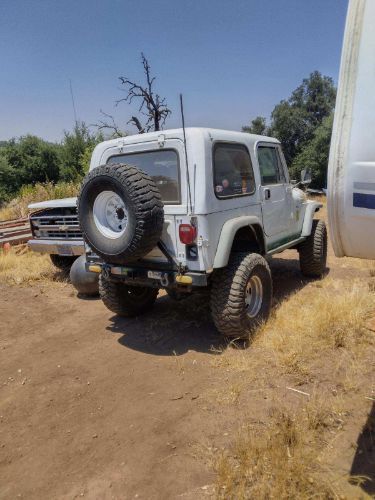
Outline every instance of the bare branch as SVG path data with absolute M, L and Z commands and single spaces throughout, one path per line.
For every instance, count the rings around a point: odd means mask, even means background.
M 104 117 L 109 119 L 109 122 L 104 120 L 101 120 L 96 124 L 91 125 L 94 126 L 100 131 L 107 130 L 111 130 L 112 132 L 111 136 L 116 137 L 121 137 L 126 136 L 126 133 L 122 131 L 119 127 L 115 122 L 113 115 L 111 115 L 107 113 L 102 110 L 100 110 L 100 112 Z
M 116 101 L 116 106 L 120 103 L 125 101 L 130 104 L 134 99 L 140 99 L 139 112 L 147 117 L 145 125 L 142 125 L 139 119 L 133 116 L 128 123 L 134 124 L 140 133 L 147 132 L 151 130 L 159 131 L 162 128 L 171 112 L 167 105 L 165 98 L 160 98 L 160 95 L 154 93 L 153 86 L 156 78 L 151 76 L 151 69 L 148 61 L 144 54 L 145 53 L 141 53 L 141 59 L 147 84 L 143 86 L 134 82 L 126 77 L 119 77 L 120 82 L 125 88 L 121 90 L 127 93 L 125 97 Z
M 129 124 L 130 123 L 134 124 L 137 128 L 140 134 L 145 132 L 144 126 L 143 128 L 138 118 L 134 116 L 132 116 L 130 120 L 127 123 Z

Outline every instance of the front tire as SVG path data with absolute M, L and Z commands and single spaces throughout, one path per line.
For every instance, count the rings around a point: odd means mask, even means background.
M 326 268 L 327 254 L 327 231 L 325 223 L 323 220 L 313 220 L 311 234 L 298 247 L 300 263 L 300 268 L 303 275 L 307 277 L 320 278 L 324 273 Z
M 143 287 L 128 286 L 121 282 L 112 281 L 101 274 L 99 277 L 99 294 L 105 306 L 111 311 L 120 316 L 127 317 L 133 317 L 138 316 L 150 310 L 153 306 L 158 294 L 158 289 Z
M 232 255 L 227 267 L 216 271 L 213 280 L 211 295 L 211 314 L 216 327 L 223 336 L 234 338 L 248 338 L 261 323 L 267 320 L 271 309 L 272 299 L 272 279 L 270 270 L 266 261 L 261 255 L 253 253 L 238 253 Z

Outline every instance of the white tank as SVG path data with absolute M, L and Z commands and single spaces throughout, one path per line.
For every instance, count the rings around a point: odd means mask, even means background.
M 375 0 L 350 0 L 348 11 L 341 59 L 341 63 L 328 171 L 328 210 L 330 234 L 335 254 L 340 257 L 347 256 L 375 259 Z

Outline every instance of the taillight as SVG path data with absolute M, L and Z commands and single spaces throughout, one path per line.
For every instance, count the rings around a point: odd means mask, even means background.
M 182 224 L 180 225 L 179 226 L 179 237 L 182 244 L 188 245 L 193 244 L 195 240 L 197 235 L 197 228 L 189 224 Z

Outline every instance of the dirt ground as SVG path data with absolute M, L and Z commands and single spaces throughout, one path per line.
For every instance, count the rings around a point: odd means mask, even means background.
M 167 296 L 159 296 L 153 311 L 144 317 L 131 320 L 118 318 L 108 311 L 99 300 L 79 300 L 70 284 L 45 283 L 29 286 L 0 286 L 0 498 L 71 499 L 79 497 L 105 499 L 187 499 L 206 498 L 212 495 L 215 476 L 206 458 L 208 450 L 226 445 L 238 427 L 240 409 L 251 421 L 263 417 L 274 392 L 279 398 L 298 398 L 298 394 L 285 390 L 289 380 L 278 380 L 264 391 L 250 387 L 237 405 L 226 404 L 225 395 L 231 398 L 236 375 L 224 368 L 215 368 L 215 360 L 231 347 L 224 344 L 211 323 L 205 295 L 200 295 L 176 304 Z M 289 252 L 284 259 L 272 259 L 276 304 L 292 293 L 312 284 L 300 278 L 296 252 Z M 343 474 L 349 474 L 355 452 L 354 445 L 361 434 L 371 402 L 361 398 L 341 446 L 339 464 Z M 340 263 L 330 256 L 330 276 L 349 280 L 365 272 Z M 251 355 L 251 346 L 246 352 Z

